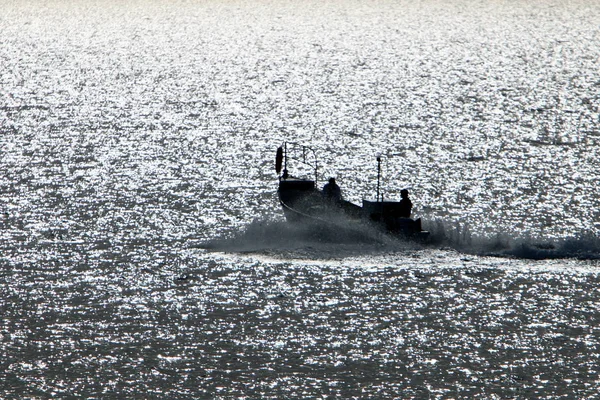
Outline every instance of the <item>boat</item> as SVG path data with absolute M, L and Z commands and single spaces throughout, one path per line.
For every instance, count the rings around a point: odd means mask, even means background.
M 400 202 L 385 200 L 379 195 L 379 185 L 381 172 L 381 159 L 377 156 L 378 166 L 378 177 L 377 194 L 375 200 L 362 200 L 361 206 L 342 199 L 332 199 L 317 187 L 318 177 L 318 164 L 315 151 L 307 146 L 290 142 L 285 142 L 277 149 L 275 164 L 279 182 L 278 191 L 278 198 L 287 222 L 291 224 L 308 226 L 323 231 L 327 231 L 337 235 L 352 235 L 369 234 L 376 232 L 400 238 L 414 240 L 424 240 L 428 238 L 429 232 L 422 229 L 421 219 L 413 219 L 402 216 L 402 208 Z M 288 163 L 293 160 L 313 169 L 314 176 L 301 178 L 290 175 L 288 169 Z

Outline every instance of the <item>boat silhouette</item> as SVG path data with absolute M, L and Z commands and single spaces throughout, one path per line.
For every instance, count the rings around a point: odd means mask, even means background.
M 362 206 L 340 198 L 332 198 L 317 187 L 318 171 L 318 165 L 316 154 L 313 149 L 296 143 L 286 142 L 276 150 L 276 170 L 279 179 L 278 192 L 278 197 L 286 219 L 289 223 L 306 225 L 322 231 L 327 231 L 335 235 L 354 235 L 369 234 L 377 232 L 404 239 L 417 240 L 424 240 L 429 236 L 429 232 L 422 229 L 421 219 L 414 219 L 406 217 L 401 202 L 384 200 L 379 197 L 380 160 L 378 156 L 378 192 L 375 200 L 362 199 Z M 289 174 L 288 165 L 289 161 L 296 161 L 311 167 L 314 172 L 314 177 L 294 177 Z

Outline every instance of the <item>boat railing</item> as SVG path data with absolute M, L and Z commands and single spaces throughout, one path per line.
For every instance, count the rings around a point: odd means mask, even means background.
M 284 177 L 287 173 L 287 167 L 288 159 L 293 160 L 312 168 L 314 175 L 315 184 L 317 183 L 318 177 L 318 161 L 316 151 L 310 147 L 294 142 L 284 142 L 282 146 L 284 159 Z

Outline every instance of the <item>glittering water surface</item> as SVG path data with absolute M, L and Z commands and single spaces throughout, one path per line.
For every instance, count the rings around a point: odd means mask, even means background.
M 598 196 L 600 8 L 596 2 L 359 1 L 111 1 L 0 1 L 0 266 L 0 397 L 187 398 L 592 398 L 599 392 L 599 202 Z M 338 241 L 285 225 L 277 203 L 273 151 L 286 139 L 314 146 L 319 156 L 320 180 L 336 175 L 346 198 L 357 203 L 375 193 L 377 153 L 383 155 L 384 197 L 397 198 L 401 188 L 410 186 L 416 213 L 434 238 L 425 245 L 388 241 Z M 292 173 L 306 173 L 293 164 Z

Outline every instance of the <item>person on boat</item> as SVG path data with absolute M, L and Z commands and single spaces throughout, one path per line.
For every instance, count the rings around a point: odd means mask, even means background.
M 409 194 L 407 189 L 402 189 L 401 192 L 401 200 L 399 204 L 399 216 L 402 218 L 410 218 L 411 214 L 412 207 L 412 203 L 408 196 L 408 194 Z
M 327 184 L 324 185 L 323 190 L 323 196 L 327 199 L 331 201 L 338 202 L 342 200 L 341 190 L 340 188 L 337 184 L 335 180 L 335 178 L 330 178 Z

